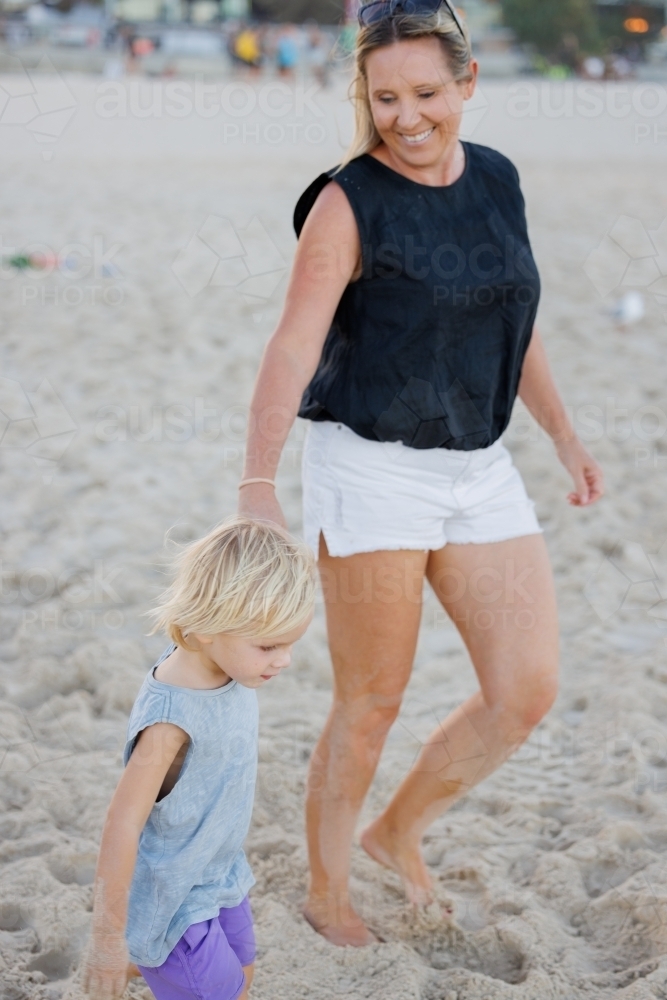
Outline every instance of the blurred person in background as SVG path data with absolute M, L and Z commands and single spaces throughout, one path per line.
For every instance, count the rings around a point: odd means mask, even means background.
M 330 76 L 330 47 L 326 37 L 317 25 L 309 25 L 307 36 L 307 47 L 305 53 L 306 62 L 313 76 L 322 87 L 328 87 Z
M 260 32 L 255 27 L 244 26 L 235 37 L 231 38 L 231 50 L 234 60 L 238 66 L 249 70 L 251 76 L 257 76 L 261 71 L 263 56 Z
M 292 25 L 284 25 L 279 31 L 276 43 L 276 66 L 279 75 L 284 78 L 294 78 L 299 59 L 299 48 L 296 28 Z

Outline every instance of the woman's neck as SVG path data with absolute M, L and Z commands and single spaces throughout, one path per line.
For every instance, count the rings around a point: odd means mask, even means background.
M 393 152 L 385 143 L 381 143 L 374 149 L 369 154 L 391 169 L 412 181 L 429 186 L 447 186 L 456 182 L 464 172 L 466 159 L 464 150 L 458 136 L 447 149 L 437 163 L 421 166 L 416 166 L 408 164 Z

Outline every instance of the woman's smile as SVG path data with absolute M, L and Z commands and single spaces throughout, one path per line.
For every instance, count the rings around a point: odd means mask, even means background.
M 414 135 L 410 135 L 403 133 L 399 133 L 404 141 L 411 145 L 419 144 L 426 141 L 432 134 L 435 130 L 435 126 L 431 126 L 431 127 Z

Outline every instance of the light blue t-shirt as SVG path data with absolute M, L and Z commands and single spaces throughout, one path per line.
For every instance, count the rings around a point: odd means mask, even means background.
M 138 856 L 130 894 L 126 935 L 131 961 L 151 968 L 162 964 L 190 925 L 216 916 L 221 908 L 233 908 L 243 900 L 255 882 L 242 847 L 250 824 L 257 770 L 258 713 L 256 692 L 233 681 L 215 690 L 194 690 L 166 684 L 153 678 L 154 668 L 176 648 L 174 644 L 165 651 L 145 679 L 131 712 L 123 761 L 128 762 L 139 732 L 156 723 L 173 723 L 189 734 L 190 742 L 179 777 L 171 792 L 154 805 L 139 841 Z

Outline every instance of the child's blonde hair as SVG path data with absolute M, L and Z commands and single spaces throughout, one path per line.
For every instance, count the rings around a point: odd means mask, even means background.
M 156 620 L 151 635 L 163 628 L 176 645 L 191 649 L 184 637 L 189 633 L 209 635 L 224 633 L 247 637 L 280 636 L 305 623 L 312 611 L 315 593 L 314 558 L 309 548 L 275 525 L 238 516 L 224 521 L 203 538 L 185 547 L 176 559 L 174 580 L 158 606 L 150 614 Z

